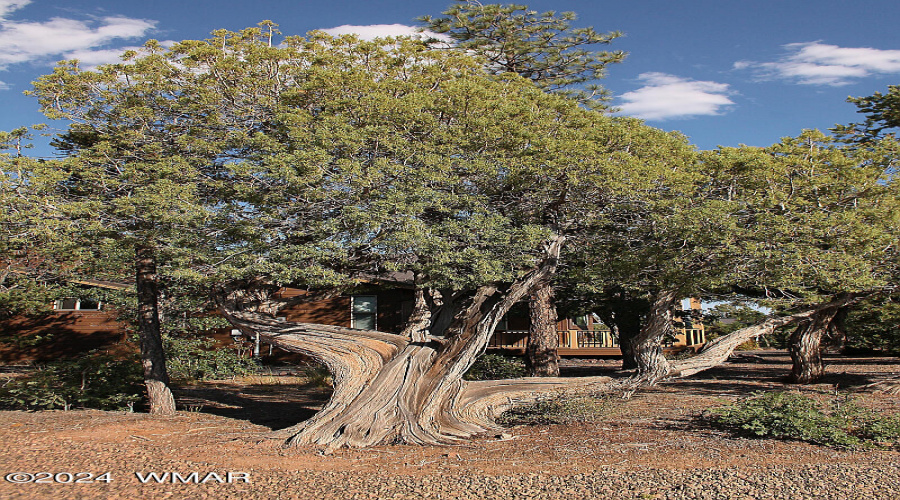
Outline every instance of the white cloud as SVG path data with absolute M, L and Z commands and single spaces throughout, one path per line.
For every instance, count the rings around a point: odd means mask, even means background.
M 424 31 L 417 27 L 398 24 L 377 24 L 375 25 L 343 25 L 332 28 L 320 30 L 330 35 L 335 37 L 346 34 L 355 34 L 364 40 L 371 40 L 377 38 L 408 36 L 412 36 L 436 38 L 445 41 L 450 41 L 451 39 L 445 35 Z
M 0 19 L 5 19 L 7 15 L 31 3 L 31 0 L 0 0 Z
M 109 51 L 120 52 L 124 49 L 111 49 L 106 46 L 117 41 L 143 37 L 157 25 L 155 21 L 116 16 L 111 16 L 91 21 L 85 21 L 56 17 L 46 21 L 17 21 L 8 19 L 10 13 L 29 3 L 30 0 L 0 0 L 0 71 L 12 64 L 25 63 L 46 63 L 73 57 L 99 62 L 109 62 Z M 99 51 L 96 56 L 89 55 L 93 51 Z
M 875 74 L 900 74 L 900 50 L 886 50 L 870 48 L 847 48 L 815 42 L 788 44 L 784 46 L 788 53 L 777 62 L 737 61 L 733 68 L 741 70 L 748 69 L 756 72 L 758 76 L 765 79 L 780 78 L 797 81 L 802 84 L 809 84 L 838 86 L 850 84 L 853 79 L 866 77 Z
M 647 84 L 637 90 L 623 94 L 619 97 L 624 103 L 619 106 L 622 114 L 648 120 L 662 120 L 707 115 L 720 115 L 726 107 L 735 103 L 726 96 L 730 93 L 728 84 L 706 81 L 697 81 L 657 72 L 639 74 L 639 79 Z
M 0 81 L 0 90 L 7 90 L 11 87 L 7 83 Z

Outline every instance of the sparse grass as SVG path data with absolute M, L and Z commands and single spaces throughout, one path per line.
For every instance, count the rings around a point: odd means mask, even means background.
M 554 395 L 529 404 L 516 406 L 504 412 L 497 420 L 499 424 L 507 426 L 565 424 L 580 422 L 593 422 L 601 420 L 615 414 L 622 404 L 620 400 L 606 397 L 595 397 L 583 395 Z
M 287 385 L 310 386 L 324 388 L 331 388 L 333 385 L 331 374 L 326 368 L 317 366 L 308 366 L 297 370 L 302 373 L 298 375 L 278 375 L 271 373 L 260 373 L 242 376 L 235 380 L 245 385 L 271 386 Z
M 483 355 L 477 359 L 463 377 L 467 380 L 492 380 L 516 378 L 525 376 L 526 372 L 525 364 L 523 359 L 519 357 L 506 356 L 499 354 L 490 353 Z

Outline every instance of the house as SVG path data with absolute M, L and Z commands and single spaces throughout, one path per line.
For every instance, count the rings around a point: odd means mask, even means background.
M 117 351 L 123 349 L 122 344 L 127 338 L 126 325 L 118 319 L 116 312 L 99 301 L 89 298 L 90 293 L 79 297 L 72 297 L 55 301 L 49 310 L 42 314 L 31 316 L 22 315 L 0 320 L 0 363 L 5 364 L 52 361 L 61 357 L 71 357 L 95 349 Z M 128 284 L 99 280 L 79 280 L 71 283 L 86 288 L 119 289 L 128 288 Z
M 329 299 L 298 304 L 284 310 L 282 314 L 286 321 L 306 322 L 365 329 L 372 329 L 392 333 L 399 333 L 412 312 L 414 301 L 414 289 L 400 281 L 382 281 L 361 286 L 349 294 Z M 589 315 L 578 318 L 567 318 L 557 322 L 560 356 L 621 356 L 618 341 L 607 326 L 602 323 L 596 315 Z M 671 351 L 698 348 L 705 343 L 705 328 L 699 320 L 701 304 L 698 298 L 687 299 L 675 316 L 674 336 L 666 342 L 666 348 Z M 512 309 L 500 322 L 487 348 L 523 353 L 527 344 L 530 324 L 528 310 L 525 302 Z M 288 298 L 304 293 L 300 290 L 286 289 L 281 292 L 283 297 Z
M 57 357 L 75 355 L 92 349 L 105 348 L 119 344 L 126 339 L 126 325 L 118 320 L 115 312 L 101 303 L 85 296 L 62 299 L 53 304 L 52 311 L 37 317 L 16 317 L 0 322 L 0 363 L 28 361 L 48 361 Z M 280 319 L 292 322 L 304 322 L 397 333 L 401 332 L 414 307 L 414 288 L 409 279 L 400 272 L 390 277 L 367 280 L 345 295 L 298 303 L 281 310 Z M 617 341 L 611 331 L 594 314 L 582 317 L 563 319 L 557 323 L 560 356 L 621 355 Z M 527 304 L 522 303 L 512 309 L 501 322 L 488 348 L 522 353 L 527 343 L 529 320 Z M 676 325 L 676 334 L 667 347 L 677 350 L 702 345 L 705 341 L 703 325 L 683 321 Z M 79 281 L 83 287 L 126 288 L 128 284 L 105 281 Z M 308 293 L 297 288 L 283 288 L 278 294 L 287 300 Z M 691 298 L 688 311 L 699 312 L 700 302 Z M 227 335 L 220 332 L 215 337 L 226 340 Z
M 576 318 L 566 318 L 557 322 L 557 332 L 559 339 L 559 356 L 621 356 L 622 353 L 617 339 L 609 327 L 602 323 L 597 315 L 592 314 Z M 663 344 L 667 351 L 679 351 L 689 349 L 698 349 L 706 342 L 704 325 L 701 320 L 701 301 L 697 298 L 685 299 L 675 314 L 674 335 Z M 529 323 L 526 309 L 524 314 L 520 311 L 512 317 L 504 319 L 498 327 L 489 344 L 489 349 L 524 353 L 528 339 Z

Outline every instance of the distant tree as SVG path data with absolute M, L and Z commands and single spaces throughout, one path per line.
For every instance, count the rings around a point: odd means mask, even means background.
M 891 295 L 868 298 L 849 311 L 845 320 L 845 332 L 846 336 L 845 347 L 852 350 L 879 351 L 890 353 L 900 353 L 900 298 L 895 294 Z
M 598 33 L 591 27 L 574 29 L 570 24 L 577 18 L 574 12 L 552 12 L 538 13 L 523 5 L 485 4 L 472 0 L 454 4 L 439 17 L 424 16 L 419 19 L 428 30 L 449 36 L 457 48 L 486 58 L 488 70 L 495 74 L 507 72 L 515 73 L 531 80 L 542 89 L 567 95 L 588 106 L 603 108 L 609 94 L 595 81 L 604 78 L 607 65 L 621 62 L 626 54 L 621 51 L 595 51 L 587 48 L 596 45 L 607 45 L 623 34 L 619 32 Z
M 886 94 L 876 92 L 870 96 L 865 97 L 847 98 L 848 102 L 855 104 L 858 108 L 858 112 L 863 114 L 867 117 L 864 122 L 836 126 L 833 130 L 840 136 L 856 142 L 870 142 L 882 137 L 892 129 L 900 128 L 900 85 L 890 85 Z
M 745 303 L 734 301 L 715 305 L 704 314 L 704 323 L 707 339 L 711 340 L 717 337 L 727 335 L 742 328 L 745 328 L 762 322 L 768 316 L 764 312 Z
M 25 155 L 30 146 L 31 132 L 26 126 L 7 132 L 0 131 L 0 208 L 0 320 L 22 313 L 34 314 L 46 310 L 54 295 L 54 281 L 48 263 L 54 255 L 38 242 L 46 229 L 34 222 L 43 219 L 39 216 L 42 203 L 31 188 L 29 174 L 31 167 L 38 161 Z

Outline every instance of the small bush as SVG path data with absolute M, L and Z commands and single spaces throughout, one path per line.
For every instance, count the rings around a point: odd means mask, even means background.
M 320 366 L 311 366 L 304 369 L 304 375 L 307 381 L 306 383 L 314 387 L 323 388 L 333 388 L 333 378 L 331 373 L 326 367 Z
M 469 380 L 494 380 L 523 377 L 526 373 L 526 369 L 524 361 L 522 358 L 490 353 L 482 355 L 464 375 L 464 379 Z
M 60 361 L 42 366 L 30 375 L 17 379 L 12 379 L 0 388 L 0 406 L 11 409 L 30 410 L 42 410 L 82 408 L 92 408 L 106 410 L 131 410 L 135 404 L 143 400 L 142 376 L 139 362 L 133 359 L 121 360 L 108 355 L 91 354 L 84 357 L 72 360 Z
M 243 355 L 238 348 L 231 346 L 219 347 L 213 339 L 199 337 L 179 337 L 165 336 L 163 340 L 167 358 L 167 367 L 170 377 L 174 380 L 185 382 L 189 381 L 202 380 L 224 379 L 254 373 L 258 367 L 256 361 Z
M 797 440 L 842 448 L 853 448 L 863 446 L 900 446 L 900 418 L 893 416 L 883 416 L 873 411 L 859 407 L 850 397 L 836 396 L 826 405 L 799 393 L 783 391 L 774 391 L 766 393 L 756 393 L 752 396 L 723 407 L 711 410 L 704 416 L 712 425 L 750 436 Z
M 578 422 L 590 422 L 597 421 L 611 414 L 617 406 L 611 399 L 586 396 L 554 396 L 529 404 L 516 406 L 507 410 L 497 419 L 497 423 L 507 426 L 522 425 L 537 425 L 566 424 Z

